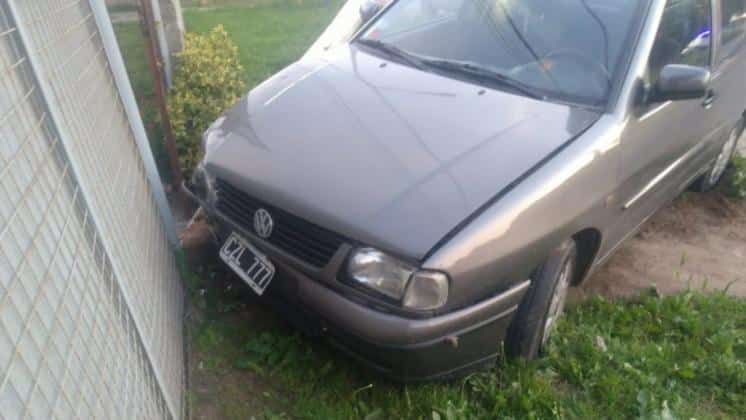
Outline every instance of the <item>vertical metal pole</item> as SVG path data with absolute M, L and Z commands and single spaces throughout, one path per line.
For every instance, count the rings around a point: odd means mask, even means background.
M 153 80 L 156 97 L 161 117 L 161 121 L 165 139 L 164 142 L 169 160 L 177 203 L 177 207 L 183 212 L 183 216 L 187 216 L 189 212 L 189 204 L 182 190 L 183 177 L 179 162 L 175 139 L 167 106 L 167 97 L 165 89 L 162 68 L 158 59 L 159 46 L 154 34 L 155 32 L 155 25 L 150 0 L 141 0 L 141 6 L 142 14 L 146 30 L 146 36 L 149 66 L 153 76 Z
M 172 245 L 176 246 L 178 242 L 173 216 L 162 184 L 142 120 L 138 105 L 135 98 L 126 69 L 107 10 L 103 1 L 91 0 L 89 3 L 94 15 L 115 82 L 140 154 L 143 160 L 145 169 L 163 221 L 169 241 Z
M 164 69 L 164 78 L 168 89 L 172 86 L 172 74 L 173 69 L 168 42 L 165 31 L 159 0 L 149 0 L 150 2 L 153 19 L 153 28 L 158 39 L 160 54 Z
M 187 216 L 189 212 L 189 204 L 185 195 L 181 188 L 184 179 L 179 162 L 179 155 L 176 148 L 176 141 L 168 110 L 165 86 L 164 85 L 163 69 L 158 59 L 158 42 L 155 38 L 155 24 L 153 20 L 153 12 L 151 8 L 150 0 L 140 0 L 140 6 L 142 11 L 142 15 L 145 25 L 148 56 L 148 62 L 150 70 L 153 75 L 153 87 L 155 91 L 156 100 L 161 117 L 161 122 L 164 135 L 164 146 L 165 144 L 174 185 L 174 192 L 176 199 L 177 208 L 183 212 L 183 216 Z

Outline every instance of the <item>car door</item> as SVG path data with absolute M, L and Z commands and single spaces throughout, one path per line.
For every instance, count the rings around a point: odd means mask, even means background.
M 715 118 L 718 132 L 718 141 L 713 144 L 709 154 L 713 157 L 717 155 L 721 147 L 746 108 L 746 0 L 719 0 L 719 6 L 715 19 L 717 34 L 715 38 L 717 47 L 712 79 L 712 88 L 715 95 L 711 110 Z
M 677 195 L 694 176 L 693 169 L 707 139 L 712 136 L 713 119 L 709 107 L 709 99 L 700 99 L 660 102 L 649 102 L 642 98 L 632 111 L 620 142 L 621 151 L 620 182 L 615 201 L 622 209 L 621 216 L 607 234 L 609 241 L 615 245 L 630 234 L 658 209 Z M 662 68 L 670 64 L 682 64 L 710 68 L 713 47 L 712 36 L 712 0 L 668 0 L 659 25 L 655 41 L 648 60 L 648 67 L 645 78 L 645 91 L 650 91 L 655 84 Z

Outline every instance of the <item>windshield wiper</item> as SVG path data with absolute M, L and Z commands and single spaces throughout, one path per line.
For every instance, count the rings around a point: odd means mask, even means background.
M 480 81 L 497 84 L 508 87 L 525 95 L 532 98 L 545 100 L 546 96 L 535 89 L 502 73 L 489 69 L 467 61 L 460 61 L 440 59 L 430 59 L 420 58 L 393 45 L 376 39 L 360 38 L 355 42 L 384 53 L 390 57 L 403 61 L 421 70 L 428 68 L 436 68 L 445 71 L 458 73 Z
M 435 59 L 421 60 L 424 65 L 446 71 L 459 73 L 476 80 L 497 84 L 508 87 L 523 94 L 531 98 L 545 100 L 547 97 L 536 89 L 500 72 L 489 69 L 467 61 L 462 61 Z
M 360 44 L 384 53 L 388 56 L 405 62 L 419 69 L 423 69 L 424 67 L 421 60 L 409 53 L 391 44 L 376 39 L 360 38 L 355 41 Z

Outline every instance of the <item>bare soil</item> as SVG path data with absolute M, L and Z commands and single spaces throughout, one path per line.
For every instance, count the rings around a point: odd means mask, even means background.
M 573 300 L 578 301 L 593 295 L 601 295 L 612 298 L 634 296 L 642 290 L 654 287 L 662 294 L 670 294 L 690 288 L 703 288 L 709 290 L 726 290 L 733 295 L 746 296 L 746 204 L 733 201 L 716 192 L 702 194 L 696 193 L 686 193 L 655 215 L 636 236 L 627 241 L 603 267 L 574 292 Z

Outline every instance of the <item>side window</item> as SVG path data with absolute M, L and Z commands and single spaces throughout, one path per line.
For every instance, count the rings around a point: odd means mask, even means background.
M 711 8 L 711 0 L 668 0 L 661 22 L 653 49 L 650 56 L 648 82 L 652 84 L 656 82 L 662 68 L 670 64 L 684 64 L 702 67 L 710 67 L 712 17 Z
M 721 4 L 722 14 L 721 12 L 722 32 L 722 50 L 721 59 L 725 59 L 736 54 L 740 48 L 746 33 L 746 2 L 743 0 L 722 0 Z

